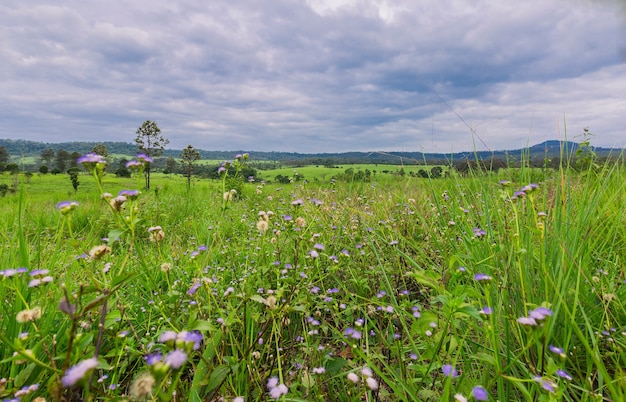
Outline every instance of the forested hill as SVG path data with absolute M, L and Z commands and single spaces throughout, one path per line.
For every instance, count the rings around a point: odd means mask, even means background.
M 319 164 L 332 163 L 397 163 L 402 160 L 407 161 L 456 161 L 464 159 L 483 159 L 499 158 L 504 160 L 508 158 L 519 159 L 522 155 L 528 156 L 532 159 L 559 156 L 562 148 L 566 154 L 574 152 L 578 149 L 578 143 L 551 140 L 523 149 L 471 152 L 449 153 L 393 152 L 355 152 L 333 153 L 306 153 L 278 152 L 265 152 L 250 150 L 216 151 L 199 150 L 203 159 L 214 160 L 227 160 L 232 158 L 236 153 L 249 152 L 255 161 L 287 161 Z M 5 147 L 12 157 L 29 156 L 39 157 L 44 150 L 51 149 L 55 151 L 63 150 L 71 153 L 76 152 L 82 154 L 89 152 L 98 144 L 105 145 L 109 154 L 115 154 L 132 156 L 136 154 L 137 148 L 135 144 L 123 142 L 75 142 L 49 143 L 24 140 L 0 139 L 0 147 Z M 594 152 L 599 156 L 619 155 L 622 150 L 616 149 L 593 147 Z M 166 149 L 163 156 L 178 158 L 182 150 Z

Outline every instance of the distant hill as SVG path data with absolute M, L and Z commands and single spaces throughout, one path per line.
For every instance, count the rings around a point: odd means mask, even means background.
M 537 159 L 552 158 L 560 155 L 562 151 L 566 154 L 574 153 L 579 147 L 579 143 L 567 141 L 549 140 L 524 149 L 450 153 L 394 152 L 355 152 L 333 153 L 306 153 L 278 152 L 260 152 L 250 151 L 253 161 L 271 161 L 313 164 L 377 163 L 381 164 L 402 162 L 407 163 L 414 162 L 418 163 L 429 162 L 445 163 L 466 159 L 480 159 L 484 160 L 494 158 L 519 160 L 522 156 Z M 42 151 L 46 149 L 61 150 L 83 154 L 92 150 L 100 142 L 75 142 L 49 143 L 24 140 L 0 139 L 0 145 L 6 148 L 12 157 L 39 157 Z M 116 154 L 134 156 L 137 151 L 136 145 L 124 142 L 108 142 L 102 142 L 110 154 Z M 203 159 L 214 160 L 227 160 L 232 158 L 235 154 L 244 152 L 242 150 L 228 151 L 217 151 L 199 150 Z M 592 147 L 599 157 L 619 154 L 624 150 L 598 147 Z M 182 150 L 172 149 L 165 149 L 164 156 L 178 158 Z

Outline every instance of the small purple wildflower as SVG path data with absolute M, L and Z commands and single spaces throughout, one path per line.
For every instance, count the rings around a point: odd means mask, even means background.
M 150 366 L 151 366 L 158 362 L 162 360 L 162 354 L 158 352 L 156 352 L 154 353 L 149 354 L 144 358 L 145 360 L 147 365 Z
M 556 374 L 560 377 L 570 381 L 572 380 L 572 378 L 571 376 L 567 371 L 560 369 L 556 371 Z
M 491 281 L 492 279 L 492 277 L 486 274 L 480 273 L 478 273 L 474 275 L 474 280 L 479 282 L 484 281 Z
M 447 364 L 446 364 L 441 367 L 441 370 L 444 375 L 444 376 L 451 377 L 453 378 L 458 377 L 458 372 L 454 366 Z
M 191 296 L 192 295 L 202 286 L 201 282 L 196 282 L 198 283 L 193 284 L 187 292 L 187 294 Z
M 62 379 L 62 383 L 64 387 L 68 388 L 75 385 L 80 381 L 86 378 L 89 373 L 97 366 L 98 362 L 96 358 L 87 359 L 80 362 L 76 365 L 68 369 L 65 373 Z
M 474 386 L 472 389 L 472 394 L 476 400 L 483 401 L 489 400 L 488 399 L 488 393 L 485 388 L 479 385 L 478 386 Z
M 549 345 L 549 350 L 554 353 L 560 356 L 560 357 L 565 358 L 566 356 L 565 354 L 564 349 L 557 347 L 553 345 Z
M 164 362 L 174 369 L 179 369 L 187 360 L 188 356 L 184 351 L 179 349 L 176 349 L 168 354 L 164 360 Z

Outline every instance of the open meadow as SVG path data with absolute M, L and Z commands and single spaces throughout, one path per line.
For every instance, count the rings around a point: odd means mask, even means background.
M 142 160 L 132 178 L 116 178 L 96 159 L 87 159 L 76 194 L 67 175 L 0 175 L 0 183 L 16 189 L 0 199 L 0 400 L 94 401 L 99 400 L 211 401 L 621 401 L 626 399 L 626 276 L 626 170 L 618 163 L 580 171 L 565 165 L 558 170 L 504 169 L 497 174 L 478 172 L 432 179 L 382 173 L 383 166 L 357 166 L 355 170 L 378 170 L 368 180 L 330 180 L 331 171 L 317 176 L 320 167 L 295 168 L 308 179 L 282 184 L 236 177 L 248 155 L 233 160 L 233 170 L 223 169 L 220 180 L 194 179 L 189 190 L 184 176 L 153 174 L 151 188 L 144 189 Z M 269 181 L 295 169 L 259 172 Z

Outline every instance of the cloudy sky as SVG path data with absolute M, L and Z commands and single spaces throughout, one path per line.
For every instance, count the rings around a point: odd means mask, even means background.
M 598 146 L 626 147 L 626 9 L 624 1 L 558 0 L 135 0 L 1 0 L 0 5 L 0 138 L 27 139 L 49 142 L 106 140 L 133 142 L 136 130 L 144 120 L 155 120 L 174 149 L 189 145 L 208 150 L 323 152 L 391 150 L 442 152 L 519 148 L 549 139 L 577 139 L 585 126 L 596 135 L 591 142 Z

